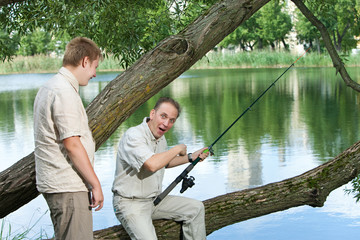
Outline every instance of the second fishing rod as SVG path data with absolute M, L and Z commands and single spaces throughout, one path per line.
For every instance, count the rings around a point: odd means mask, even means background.
M 194 161 L 190 163 L 186 169 L 159 195 L 157 197 L 154 201 L 155 206 L 159 204 L 171 191 L 179 182 L 183 181 L 182 186 L 180 193 L 182 193 L 187 190 L 186 189 L 190 187 L 191 188 L 194 184 L 194 179 L 192 176 L 190 177 L 187 176 L 188 174 L 201 159 L 198 156 Z M 252 104 L 235 119 L 229 127 L 219 135 L 216 139 L 204 152 L 205 152 L 209 151 L 211 155 L 214 155 L 212 147 L 233 127 L 236 122 L 240 119 L 252 108 L 255 103 L 259 101 L 268 90 L 274 86 L 275 86 L 275 84 L 289 69 L 293 67 L 298 60 L 306 54 L 306 52 L 311 48 L 309 47 L 303 54 L 284 71 L 267 89 L 260 94 L 256 100 L 252 102 Z

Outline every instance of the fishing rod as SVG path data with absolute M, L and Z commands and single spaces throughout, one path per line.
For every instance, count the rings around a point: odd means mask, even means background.
M 182 186 L 180 193 L 182 193 L 187 190 L 187 188 L 191 187 L 195 184 L 194 182 L 195 178 L 191 176 L 187 178 L 187 175 L 201 159 L 199 155 L 194 161 L 189 164 L 189 165 L 175 180 L 160 194 L 157 197 L 153 202 L 155 206 L 159 204 L 171 191 L 180 181 L 183 181 Z M 291 68 L 294 66 L 297 61 L 305 55 L 310 48 L 310 46 L 303 54 L 284 71 L 266 90 L 260 94 L 260 96 L 231 124 L 205 151 L 204 149 L 204 153 L 208 152 L 212 155 L 214 155 L 212 147 L 228 132 L 239 119 L 249 111 L 252 107 L 270 88 L 274 86 L 277 81 Z

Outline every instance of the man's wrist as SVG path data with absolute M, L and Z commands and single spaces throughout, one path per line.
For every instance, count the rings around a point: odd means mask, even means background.
M 192 153 L 188 153 L 188 160 L 190 163 L 193 162 L 192 155 Z

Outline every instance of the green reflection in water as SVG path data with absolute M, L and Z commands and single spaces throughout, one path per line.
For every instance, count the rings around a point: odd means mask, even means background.
M 229 150 L 238 148 L 239 143 L 243 144 L 246 151 L 250 153 L 258 151 L 264 141 L 280 148 L 287 148 L 292 140 L 291 133 L 296 127 L 304 130 L 304 138 L 311 143 L 316 156 L 323 161 L 336 155 L 359 139 L 359 94 L 347 87 L 340 78 L 336 77 L 332 68 L 297 68 L 290 71 L 285 75 L 252 107 L 214 147 L 216 153 L 214 161 L 219 161 L 221 156 L 226 155 Z M 149 112 L 159 96 L 170 96 L 176 99 L 182 105 L 183 111 L 173 130 L 166 135 L 170 145 L 174 145 L 182 141 L 189 145 L 199 142 L 209 145 L 270 85 L 285 69 L 227 69 L 225 70 L 196 70 L 188 71 L 139 108 L 131 117 L 120 126 L 119 132 L 139 123 Z M 108 141 L 116 144 L 121 133 L 116 133 Z M 350 73 L 360 74 L 358 69 L 350 69 Z M 102 86 L 99 90 L 106 86 L 101 81 Z
M 195 169 L 197 181 L 197 187 L 186 194 L 201 199 L 226 192 L 264 184 L 298 174 L 309 168 L 331 159 L 359 139 L 359 94 L 347 87 L 332 68 L 292 68 L 233 127 L 214 147 L 215 154 L 208 163 L 204 163 Z M 130 127 L 139 124 L 150 111 L 159 96 L 170 96 L 179 101 L 183 108 L 182 114 L 174 126 L 173 130 L 166 134 L 170 146 L 183 142 L 191 149 L 210 145 L 269 85 L 286 69 L 227 69 L 225 70 L 190 70 L 174 81 L 143 105 L 130 117 L 119 128 L 101 147 L 97 155 L 95 170 L 99 173 L 106 197 L 108 206 L 94 219 L 97 229 L 114 225 L 117 221 L 111 211 L 111 186 L 113 178 L 113 163 L 118 142 L 123 132 Z M 48 80 L 49 75 L 34 74 L 27 76 L 22 75 L 21 86 L 7 87 L 9 82 L 0 75 L 0 150 L 2 154 L 0 161 L 3 170 L 33 150 L 32 124 L 33 102 L 40 83 Z M 105 87 L 108 82 L 116 77 L 117 73 L 100 73 L 87 87 L 81 88 L 81 98 L 87 106 L 97 94 Z M 360 73 L 358 68 L 349 68 L 350 75 L 359 83 Z M 30 76 L 43 79 L 38 82 L 29 81 Z M 209 169 L 207 173 L 200 172 L 205 165 Z
M 333 157 L 358 140 L 359 136 L 359 94 L 347 87 L 340 78 L 336 77 L 332 68 L 294 68 L 282 77 L 275 86 L 268 91 L 254 106 L 214 147 L 216 153 L 215 160 L 219 160 L 221 156 L 233 148 L 237 148 L 240 142 L 248 152 L 258 151 L 262 142 L 266 141 L 276 146 L 285 148 L 291 140 L 291 130 L 300 126 L 305 129 L 305 137 L 310 142 L 317 156 L 322 160 Z M 170 96 L 179 101 L 183 108 L 183 112 L 174 129 L 166 135 L 170 146 L 184 140 L 187 145 L 197 142 L 209 145 L 282 73 L 285 69 L 228 69 L 226 70 L 194 70 L 188 71 L 139 108 L 119 129 L 120 132 L 140 122 L 145 115 L 146 117 L 159 96 Z M 32 124 L 32 105 L 37 89 L 0 91 L 0 128 L 3 136 L 8 136 L 16 132 L 16 124 L 22 124 L 31 128 Z M 86 87 L 80 90 L 85 106 L 105 87 L 109 80 L 115 77 L 115 73 L 101 74 Z M 105 146 L 116 144 L 119 137 L 119 132 L 111 137 Z M 359 75 L 359 68 L 350 68 L 350 72 L 356 80 Z

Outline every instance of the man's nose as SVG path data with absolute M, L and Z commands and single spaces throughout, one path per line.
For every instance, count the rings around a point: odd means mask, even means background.
M 169 125 L 170 121 L 169 119 L 166 119 L 163 124 L 165 124 L 163 125 L 167 127 Z

